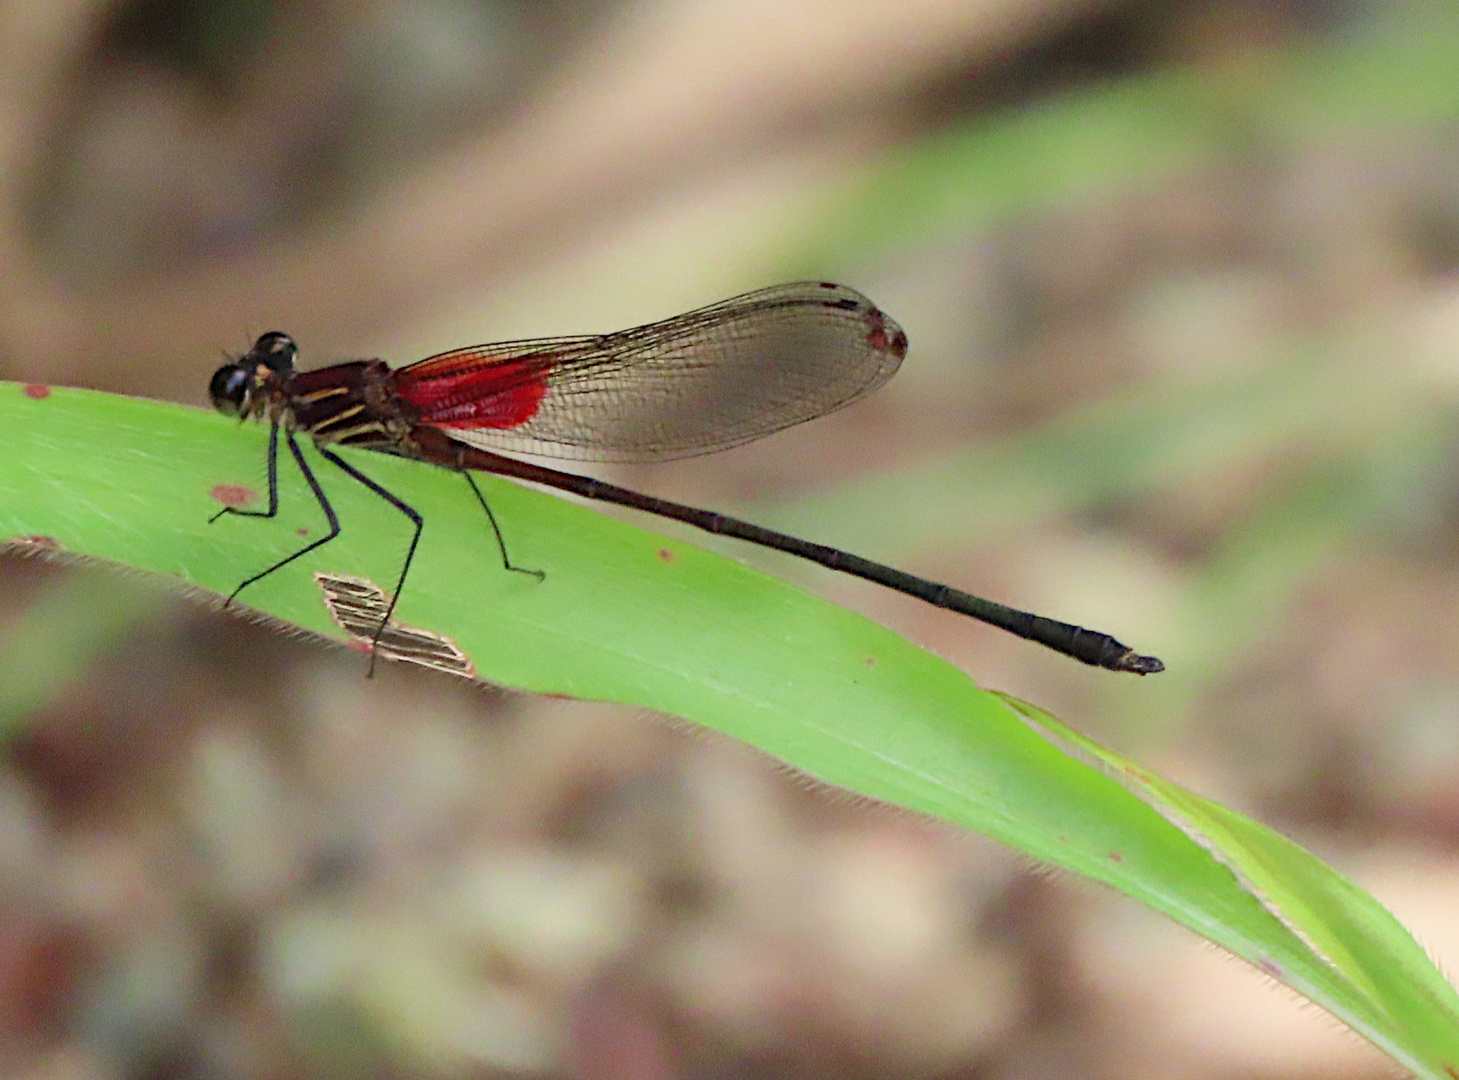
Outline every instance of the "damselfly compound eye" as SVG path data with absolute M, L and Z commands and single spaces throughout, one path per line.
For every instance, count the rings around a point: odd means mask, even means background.
M 210 398 L 216 410 L 225 415 L 238 416 L 241 410 L 250 378 L 250 369 L 240 362 L 222 366 L 212 378 L 209 390 Z
M 287 372 L 293 369 L 298 350 L 294 339 L 285 333 L 273 331 L 259 337 L 250 353 L 244 358 L 243 362 L 252 361 L 263 365 L 275 372 Z

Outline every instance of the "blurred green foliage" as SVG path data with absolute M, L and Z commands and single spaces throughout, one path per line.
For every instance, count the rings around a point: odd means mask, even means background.
M 1280 626 L 1292 596 L 1326 566 L 1361 546 L 1415 533 L 1455 487 L 1456 401 L 1446 367 L 1414 345 L 1405 320 L 1411 313 L 1377 298 L 1332 323 L 1210 372 L 1162 372 L 1073 407 L 1039 426 L 1013 432 L 891 474 L 867 477 L 826 495 L 751 511 L 774 525 L 891 559 L 949 544 L 959 549 L 1049 520 L 1086 520 L 1227 474 L 1268 470 L 1243 514 L 1182 566 L 1179 593 L 1168 622 L 1123 633 L 1160 653 L 1170 668 L 1157 687 L 1102 683 L 1108 711 L 1169 735 L 1199 695 Z M 788 274 L 902 258 L 930 240 L 945 246 L 1077 200 L 1088 203 L 1169 183 L 1232 160 L 1287 158 L 1322 140 L 1360 141 L 1369 136 L 1439 131 L 1459 119 L 1459 16 L 1451 5 L 1418 2 L 1386 9 L 1380 20 L 1305 50 L 1270 50 L 1204 70 L 1181 69 L 1051 98 L 941 132 L 892 155 L 828 218 L 821 243 L 790 261 Z

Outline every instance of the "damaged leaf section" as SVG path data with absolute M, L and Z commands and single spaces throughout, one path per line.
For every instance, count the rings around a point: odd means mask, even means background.
M 323 592 L 325 605 L 335 623 L 351 635 L 352 645 L 367 652 L 390 606 L 390 595 L 372 582 L 360 578 L 316 572 L 315 577 Z M 476 667 L 450 638 L 425 629 L 403 626 L 392 621 L 379 636 L 376 655 L 389 659 L 413 663 L 464 677 L 474 677 Z

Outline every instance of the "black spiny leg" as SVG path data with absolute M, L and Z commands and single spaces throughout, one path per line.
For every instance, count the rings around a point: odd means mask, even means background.
M 386 611 L 371 641 L 371 658 L 367 677 L 373 675 L 379 642 L 381 637 L 389 625 L 407 576 L 423 530 L 423 518 L 415 509 L 328 449 L 319 447 L 321 455 L 392 505 L 411 520 L 414 526 L 414 531 L 397 584 Z
M 505 570 L 534 576 L 540 581 L 545 579 L 545 572 L 541 570 L 525 568 L 514 565 L 510 561 L 502 533 L 491 509 L 468 470 L 464 469 L 459 471 L 467 481 L 486 515 L 497 542 Z
M 246 587 L 264 578 L 297 559 L 336 538 L 340 532 L 340 525 L 336 514 L 301 451 L 292 432 L 285 432 L 285 439 L 293 457 L 327 519 L 330 527 L 328 535 L 313 541 L 290 555 L 240 583 L 229 596 L 225 604 L 230 603 Z M 270 488 L 270 508 L 268 512 L 228 510 L 244 516 L 271 517 L 276 516 L 278 503 L 276 458 L 278 425 L 273 428 L 270 446 L 269 472 Z
M 227 505 L 208 519 L 210 525 L 221 517 L 230 514 L 241 516 L 271 518 L 277 515 L 279 501 L 278 497 L 277 474 L 278 444 L 279 426 L 276 422 L 271 424 L 269 443 L 267 454 L 267 471 L 269 498 L 269 507 L 268 511 L 244 510 Z

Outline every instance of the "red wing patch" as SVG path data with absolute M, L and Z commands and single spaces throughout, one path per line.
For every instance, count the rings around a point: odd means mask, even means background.
M 535 415 L 548 389 L 542 375 L 551 355 L 527 360 L 482 362 L 473 349 L 450 354 L 396 373 L 396 388 L 399 395 L 420 411 L 422 421 L 446 429 L 508 429 L 524 424 Z
M 325 604 L 334 622 L 349 634 L 351 648 L 368 653 L 375 635 L 389 607 L 389 595 L 373 582 L 360 578 L 316 572 L 314 576 L 323 591 Z M 394 660 L 413 663 L 469 678 L 475 675 L 475 666 L 450 638 L 424 629 L 403 626 L 392 622 L 379 637 L 377 655 Z

